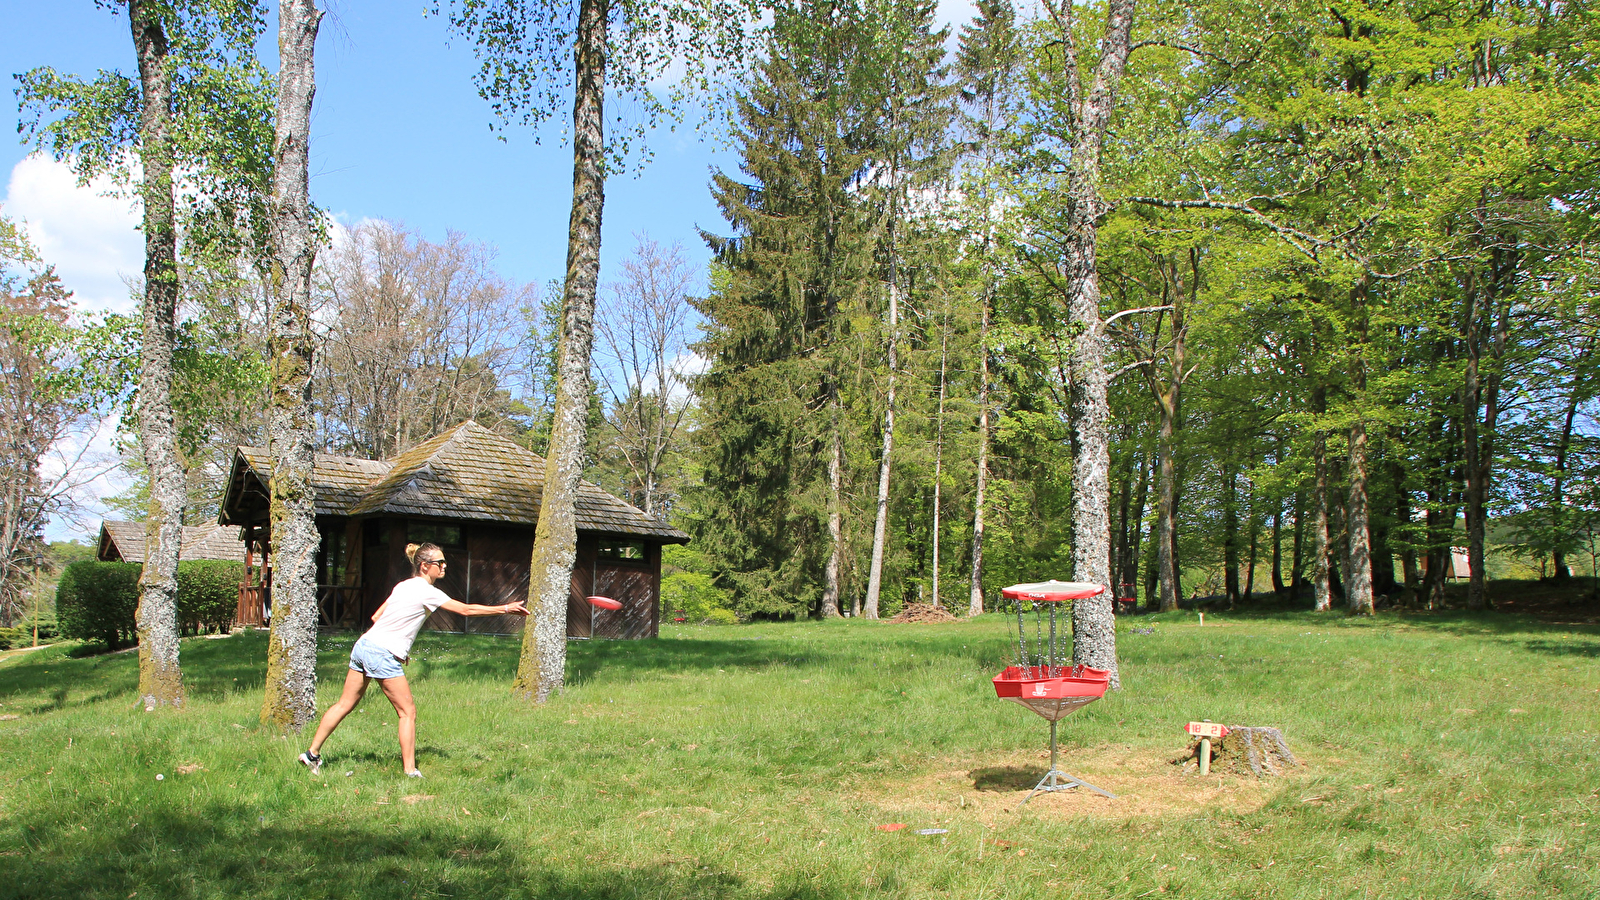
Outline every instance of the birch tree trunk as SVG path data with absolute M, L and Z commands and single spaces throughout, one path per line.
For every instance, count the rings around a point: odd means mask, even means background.
M 146 522 L 146 556 L 141 576 L 136 622 L 139 651 L 139 694 L 146 711 L 165 706 L 182 707 L 184 699 L 179 657 L 176 608 L 176 573 L 181 540 L 181 520 L 185 498 L 184 475 L 178 453 L 172 399 L 172 366 L 179 288 L 177 267 L 172 134 L 172 62 L 158 4 L 144 0 L 129 0 L 128 15 L 138 60 L 142 106 L 139 140 L 145 252 L 142 354 L 138 404 L 140 435 L 151 485 Z
M 531 621 L 525 629 L 521 655 L 512 690 L 515 696 L 542 703 L 563 686 L 566 651 L 566 612 L 576 548 L 575 500 L 582 472 L 590 389 L 590 374 L 594 313 L 598 283 L 604 184 L 603 94 L 605 73 L 608 8 L 607 0 L 581 0 L 575 41 L 574 174 L 561 336 L 558 350 L 557 393 L 543 492 L 530 569 Z
M 941 332 L 941 350 L 936 421 L 935 462 L 933 486 L 932 515 L 932 550 L 931 581 L 932 605 L 936 608 L 942 608 L 940 589 L 940 533 L 942 522 L 941 512 L 943 432 L 944 428 L 948 351 L 948 335 L 949 317 L 947 310 Z
M 893 167 L 898 161 L 891 158 L 890 191 L 887 231 L 889 266 L 887 322 L 887 357 L 888 367 L 885 411 L 873 540 L 864 614 L 867 619 L 879 619 L 879 602 L 881 590 L 883 561 L 886 549 L 889 494 L 895 423 L 898 356 L 899 270 L 896 245 L 897 189 Z
M 310 407 L 313 346 L 310 328 L 311 274 L 316 252 L 312 227 L 308 182 L 309 125 L 315 89 L 314 49 L 321 17 L 312 0 L 282 0 L 279 19 L 280 64 L 274 154 L 272 279 L 274 292 L 269 347 L 272 387 L 267 429 L 272 464 L 270 511 L 273 563 L 272 610 L 262 724 L 298 732 L 316 713 L 316 631 L 318 620 L 316 560 L 319 539 L 315 523 L 313 474 L 315 429 Z
M 1064 75 L 1073 121 L 1068 123 L 1071 151 L 1068 184 L 1064 269 L 1068 325 L 1074 337 L 1071 358 L 1073 381 L 1069 413 L 1075 448 L 1073 541 L 1074 579 L 1107 586 L 1098 596 L 1077 602 L 1073 616 L 1073 662 L 1108 670 L 1111 687 L 1121 688 L 1116 653 L 1109 551 L 1109 421 L 1108 388 L 1097 264 L 1097 224 L 1107 207 L 1100 195 L 1100 166 L 1104 139 L 1114 106 L 1116 89 L 1126 67 L 1136 0 L 1107 0 L 1106 27 L 1088 95 L 1080 98 L 1079 63 L 1071 5 L 1050 3 L 1049 10 L 1061 30 Z
M 984 610 L 983 567 L 984 514 L 988 476 L 988 455 L 990 436 L 988 341 L 992 287 L 992 282 L 986 284 L 982 303 L 979 338 L 978 431 L 978 440 L 972 538 L 972 565 L 969 588 L 969 615 L 980 615 Z
M 830 449 L 828 465 L 829 492 L 827 510 L 828 517 L 829 551 L 824 574 L 825 580 L 820 613 L 823 619 L 840 617 L 840 588 L 843 559 L 842 485 L 844 464 L 841 413 L 836 400 L 830 406 L 833 427 L 830 433 Z

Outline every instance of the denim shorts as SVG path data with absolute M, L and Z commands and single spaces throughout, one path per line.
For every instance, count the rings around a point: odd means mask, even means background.
M 404 673 L 399 660 L 390 652 L 368 641 L 363 637 L 356 642 L 352 649 L 349 668 L 370 678 L 381 679 L 403 677 Z

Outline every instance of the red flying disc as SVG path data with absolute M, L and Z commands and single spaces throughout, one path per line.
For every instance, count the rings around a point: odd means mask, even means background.
M 591 596 L 586 599 L 592 606 L 603 609 L 612 610 L 620 610 L 622 607 L 622 603 L 616 600 L 602 596 Z

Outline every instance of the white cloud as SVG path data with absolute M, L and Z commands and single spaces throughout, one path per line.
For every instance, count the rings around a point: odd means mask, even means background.
M 130 312 L 136 308 L 126 280 L 139 277 L 143 267 L 143 238 L 137 227 L 140 221 L 135 200 L 108 195 L 113 185 L 102 179 L 81 187 L 68 166 L 38 153 L 17 162 L 10 175 L 4 207 L 6 216 L 25 223 L 25 231 L 45 264 L 54 266 L 65 287 L 74 292 L 74 302 L 80 310 Z

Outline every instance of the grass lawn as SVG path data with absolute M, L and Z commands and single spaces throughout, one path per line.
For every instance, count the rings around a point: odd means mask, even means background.
M 313 777 L 292 761 L 304 744 L 258 728 L 265 634 L 185 640 L 182 655 L 191 705 L 184 713 L 136 711 L 134 654 L 74 659 L 63 645 L 0 658 L 0 898 L 551 898 L 1600 897 L 1600 628 L 1501 614 L 1383 614 L 1370 621 L 1307 613 L 1208 613 L 1202 629 L 1191 614 L 1119 620 L 1124 690 L 1062 721 L 1063 768 L 1118 794 L 1116 801 L 1079 791 L 1020 799 L 1048 765 L 1046 722 L 995 696 L 988 679 L 1008 660 L 1007 619 L 994 615 L 942 626 L 850 622 L 665 628 L 659 641 L 572 643 L 566 693 L 536 709 L 508 699 L 518 643 L 484 636 L 423 635 L 408 672 L 420 706 L 419 782 L 401 778 L 392 711 L 376 690 L 326 746 L 323 775 Z M 1302 766 L 1286 777 L 1200 776 L 1172 762 L 1187 750 L 1187 720 L 1281 726 Z M 322 707 L 336 696 L 352 636 L 322 638 Z

